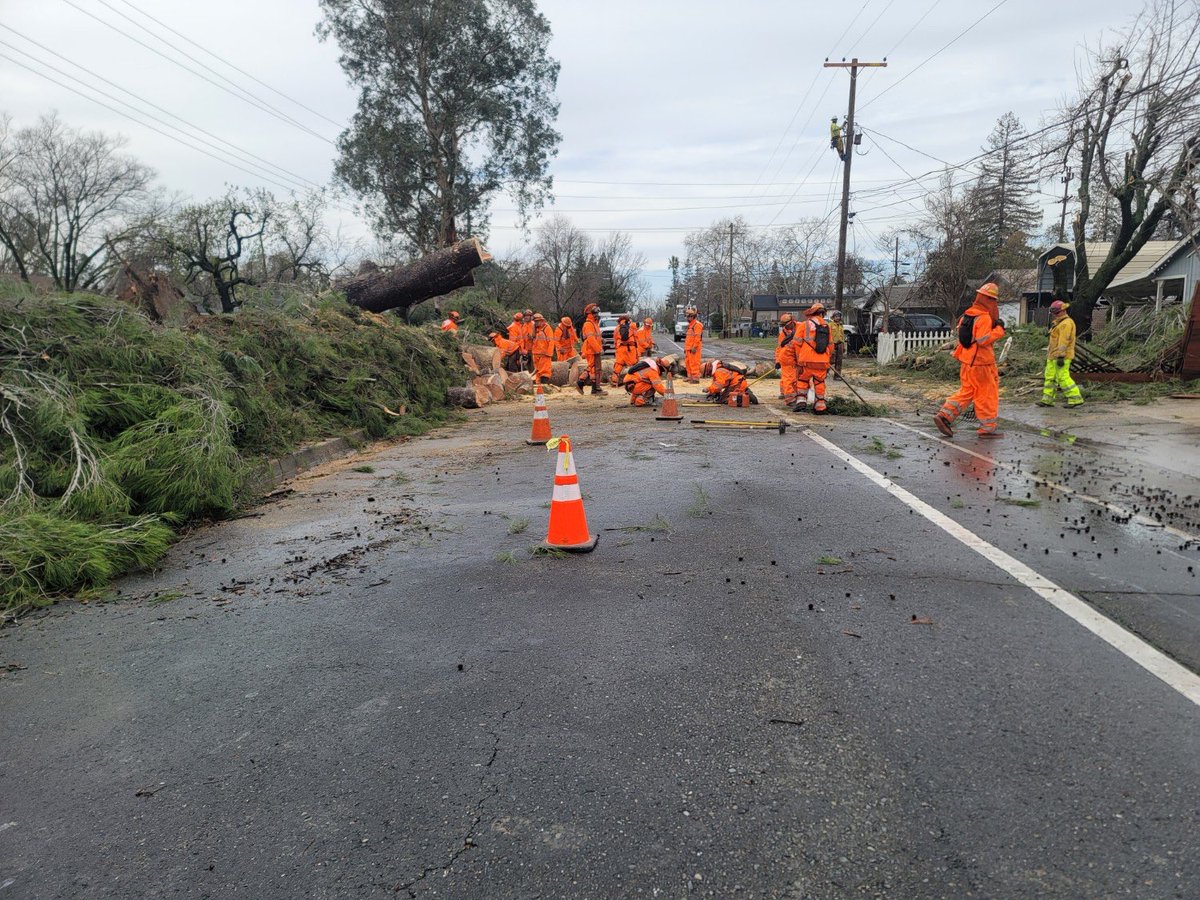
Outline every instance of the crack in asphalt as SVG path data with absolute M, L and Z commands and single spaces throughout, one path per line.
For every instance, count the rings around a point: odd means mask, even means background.
M 410 898 L 415 898 L 417 894 L 416 886 L 434 872 L 439 871 L 448 872 L 459 858 L 474 846 L 474 836 L 483 817 L 483 809 L 487 802 L 499 793 L 499 785 L 493 782 L 488 791 L 478 798 L 474 806 L 470 821 L 461 843 L 444 861 L 430 866 L 425 866 L 417 876 L 409 881 L 398 885 L 394 889 L 396 893 L 407 892 Z M 508 716 L 521 710 L 527 702 L 527 698 L 523 698 L 517 705 L 503 711 L 500 717 L 500 726 L 495 730 L 489 729 L 487 733 L 492 737 L 493 743 L 489 757 L 483 764 L 483 772 L 480 777 L 480 791 L 482 792 L 488 787 L 489 771 L 498 757 L 501 747 L 500 729 Z

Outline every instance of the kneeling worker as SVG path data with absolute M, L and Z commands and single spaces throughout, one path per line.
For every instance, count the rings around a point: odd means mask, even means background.
M 743 363 L 714 360 L 703 365 L 702 374 L 711 375 L 713 380 L 706 389 L 707 400 L 736 407 L 743 407 L 753 404 L 757 405 L 759 401 L 750 388 L 746 375 L 749 369 Z
M 630 367 L 624 374 L 623 383 L 625 390 L 630 393 L 630 405 L 635 406 L 654 405 L 655 394 L 663 395 L 667 392 L 661 376 L 674 373 L 677 359 L 673 354 L 657 359 L 648 357 L 640 360 Z

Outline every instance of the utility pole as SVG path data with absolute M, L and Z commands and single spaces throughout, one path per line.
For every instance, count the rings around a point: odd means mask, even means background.
M 731 221 L 729 228 L 729 255 L 728 288 L 726 308 L 722 323 L 722 337 L 728 339 L 731 335 L 731 322 L 733 303 L 733 259 L 734 237 L 734 225 Z
M 895 236 L 894 263 L 894 274 L 892 284 L 894 285 L 898 285 L 899 255 L 899 237 Z
M 1068 200 L 1069 186 L 1073 173 L 1069 166 L 1067 167 L 1065 173 L 1060 179 L 1064 185 L 1063 197 L 1061 202 L 1062 208 L 1060 220 L 1059 237 L 1059 243 L 1065 242 L 1065 226 L 1066 212 Z
M 887 61 L 861 63 L 854 57 L 848 64 L 844 59 L 839 63 L 832 63 L 826 60 L 824 64 L 825 68 L 849 68 L 850 75 L 849 101 L 844 143 L 846 148 L 844 161 L 843 182 L 839 236 L 838 264 L 835 293 L 835 308 L 839 310 L 843 308 L 848 221 L 851 169 L 855 139 L 855 107 L 857 75 L 860 68 L 887 67 Z

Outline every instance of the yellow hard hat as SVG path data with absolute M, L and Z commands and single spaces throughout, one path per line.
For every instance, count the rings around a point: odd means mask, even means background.
M 997 284 L 993 282 L 987 282 L 980 287 L 977 291 L 977 294 L 983 295 L 994 299 L 998 299 L 999 293 L 999 288 Z

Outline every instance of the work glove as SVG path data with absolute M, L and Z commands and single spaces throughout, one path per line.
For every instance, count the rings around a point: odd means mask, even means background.
M 1002 331 L 1006 331 L 1006 328 L 1004 320 L 1002 318 L 997 320 L 996 324 Z
M 1065 365 L 1066 361 L 1064 357 L 1056 358 L 1055 363 L 1056 367 L 1061 368 Z
M 775 370 L 781 370 L 781 369 L 782 364 L 781 363 L 777 361 L 774 365 Z

